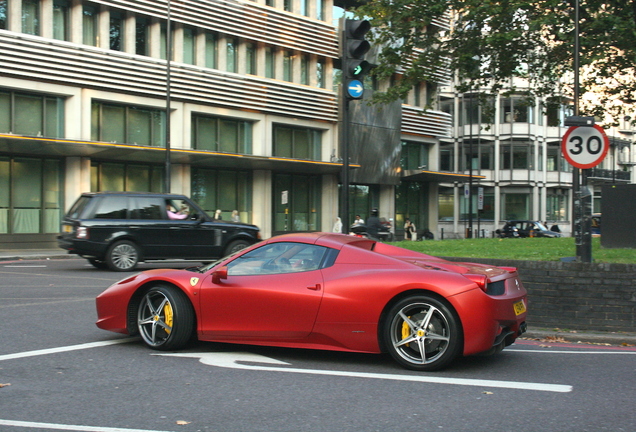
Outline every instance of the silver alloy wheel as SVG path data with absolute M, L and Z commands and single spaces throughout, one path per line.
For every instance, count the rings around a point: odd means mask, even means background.
M 165 343 L 172 331 L 174 315 L 173 307 L 169 299 L 163 292 L 156 290 L 152 290 L 145 295 L 142 300 L 138 310 L 138 328 L 145 343 L 152 347 L 157 347 Z
M 139 255 L 137 249 L 133 243 L 125 241 L 117 243 L 113 246 L 109 254 L 109 262 L 114 270 L 123 271 L 133 270 L 136 266 L 139 259 Z
M 430 303 L 422 302 L 405 304 L 393 317 L 390 326 L 390 343 L 397 354 L 408 363 L 414 365 L 425 365 L 433 363 L 440 359 L 448 350 L 451 338 L 451 327 L 445 312 Z

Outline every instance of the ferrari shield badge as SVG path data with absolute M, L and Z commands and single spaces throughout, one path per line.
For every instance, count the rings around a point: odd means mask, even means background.
M 190 280 L 190 282 L 191 286 L 195 286 L 198 282 L 199 280 L 200 279 L 196 277 L 192 277 Z

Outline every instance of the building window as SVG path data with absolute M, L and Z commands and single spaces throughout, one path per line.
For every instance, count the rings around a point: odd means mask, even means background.
M 196 30 L 192 28 L 188 27 L 183 27 L 183 63 L 190 64 L 195 64 L 196 58 Z
M 216 69 L 217 67 L 217 55 L 218 57 L 217 48 L 217 41 L 218 39 L 216 33 L 205 32 L 205 65 L 207 68 Z
M 7 27 L 7 4 L 8 0 L 0 0 L 0 29 L 6 29 Z
M 92 107 L 91 130 L 91 139 L 95 141 L 118 143 L 124 143 L 149 146 L 165 147 L 165 110 L 133 106 L 112 104 L 93 100 Z
M 252 124 L 247 121 L 228 118 L 199 115 L 193 115 L 192 120 L 192 147 L 199 150 L 219 151 L 220 152 L 242 154 L 252 154 Z
M 454 188 L 448 187 L 439 187 L 438 206 L 438 217 L 439 221 L 453 221 L 454 217 Z
M 283 80 L 285 81 L 292 82 L 293 76 L 293 55 L 291 51 L 283 51 Z
M 473 222 L 480 220 L 494 220 L 494 188 L 484 188 L 483 203 L 483 210 L 478 210 L 478 187 L 473 184 L 473 188 L 470 200 L 466 197 L 460 198 L 460 220 L 464 221 L 469 220 L 470 209 L 470 203 L 472 200 L 472 214 Z M 475 231 L 477 228 L 475 225 Z
M 397 231 L 404 230 L 405 218 L 409 218 L 412 223 L 414 223 L 416 228 L 419 233 L 428 228 L 428 192 L 427 183 L 408 181 L 402 181 L 396 188 L 396 204 L 395 227 Z
M 283 2 L 284 10 L 290 12 L 292 11 L 292 5 L 293 1 L 291 0 L 283 0 Z
M 500 219 L 505 220 L 525 220 L 530 219 L 530 194 L 526 193 L 506 193 L 502 193 L 501 206 L 501 215 Z
M 98 10 L 95 6 L 87 4 L 83 4 L 83 18 L 82 22 L 83 30 L 83 43 L 87 45 L 94 46 L 98 46 L 98 19 L 99 17 Z
M 110 13 L 109 40 L 109 46 L 111 50 L 123 51 L 124 27 L 124 22 L 121 13 L 112 11 Z
M 240 222 L 252 223 L 252 182 L 251 173 L 247 171 L 236 171 L 204 169 L 192 167 L 191 182 L 192 199 L 205 211 L 212 216 L 218 208 L 221 212 L 222 220 L 231 220 L 233 211 L 237 209 Z
M 546 171 L 559 171 L 570 172 L 572 168 L 570 164 L 566 161 L 562 154 L 560 144 L 548 144 L 547 149 Z
M 62 164 L 59 160 L 51 159 L 21 158 L 0 157 L 0 233 L 7 234 L 38 233 L 59 233 L 63 184 L 62 180 L 63 174 Z
M 60 40 L 69 40 L 69 5 L 67 0 L 55 0 L 53 6 L 53 38 Z
M 321 195 L 321 182 L 319 176 L 313 176 L 282 174 L 275 174 L 273 179 L 274 187 L 274 209 L 273 232 L 278 233 L 293 231 L 320 231 Z
M 454 171 L 454 161 L 453 163 L 454 155 L 454 147 L 453 143 L 444 143 L 440 143 L 440 148 L 439 169 L 442 171 Z
M 40 35 L 40 0 L 22 0 L 22 32 L 27 34 L 36 35 Z
M 533 156 L 532 152 L 533 147 L 530 143 L 509 142 L 501 144 L 500 148 L 501 161 L 500 161 L 501 169 L 531 169 L 533 166 L 532 160 Z
M 326 84 L 325 77 L 325 63 L 324 59 L 318 59 L 316 63 L 316 78 L 318 87 L 323 88 L 325 88 Z
M 274 146 L 274 156 L 308 160 L 321 160 L 321 144 L 322 132 L 317 130 L 302 128 L 295 128 L 279 125 L 274 125 Z
M 568 215 L 569 202 L 567 190 L 555 189 L 548 189 L 546 199 L 546 219 L 549 221 L 567 221 L 569 216 Z
M 529 101 L 521 97 L 513 97 L 509 98 L 501 98 L 501 114 L 502 116 L 501 123 L 533 123 L 533 118 L 534 110 Z
M 256 45 L 253 43 L 245 43 L 245 73 L 248 74 L 256 75 Z
M 319 20 L 324 20 L 324 4 L 322 0 L 316 0 L 315 4 L 316 6 L 316 14 L 317 14 L 316 18 Z
M 309 16 L 309 0 L 300 0 L 300 15 L 307 16 Z
M 265 47 L 265 77 L 270 78 L 275 78 L 275 52 L 274 48 L 270 47 Z
M 135 25 L 136 25 L 136 54 L 138 55 L 147 56 L 149 52 L 149 39 L 148 35 L 149 23 L 148 19 L 141 17 L 137 17 Z
M 424 144 L 412 142 L 406 142 L 402 141 L 401 160 L 401 168 L 404 170 L 409 170 L 428 169 L 428 146 Z
M 160 166 L 135 164 L 110 163 L 102 162 L 92 162 L 91 167 L 91 191 L 95 192 L 102 191 L 139 191 L 162 192 L 162 188 L 164 183 L 164 167 Z
M 54 138 L 62 138 L 64 134 L 64 99 L 57 97 L 0 90 L 0 132 L 31 136 L 36 136 Z
M 226 56 L 226 71 L 231 72 L 237 72 L 238 58 L 238 40 L 235 38 L 231 38 L 226 36 L 226 45 L 227 49 Z
M 309 83 L 309 56 L 307 55 L 302 55 L 300 59 L 300 83 L 304 85 L 308 85 Z

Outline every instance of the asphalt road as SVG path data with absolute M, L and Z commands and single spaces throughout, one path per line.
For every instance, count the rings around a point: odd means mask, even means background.
M 636 419 L 633 403 L 636 397 L 636 347 L 552 343 L 522 339 L 496 356 L 464 358 L 443 372 L 421 373 L 401 369 L 388 356 L 201 343 L 177 353 L 161 353 L 145 348 L 140 341 L 100 330 L 95 325 L 94 296 L 126 274 L 97 270 L 78 259 L 0 262 L 0 432 L 67 431 L 135 432 L 192 431 L 236 432 L 249 431 L 339 431 L 542 431 L 633 431 Z

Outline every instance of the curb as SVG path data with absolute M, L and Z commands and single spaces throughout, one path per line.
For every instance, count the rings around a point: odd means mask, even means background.
M 538 328 L 534 329 L 530 329 L 519 338 L 523 339 L 538 340 L 553 343 L 561 342 L 566 343 L 595 344 L 623 346 L 636 346 L 636 333 L 626 332 L 603 332 L 582 330 L 578 331 L 571 330 L 567 331 L 559 329 L 547 329 Z

